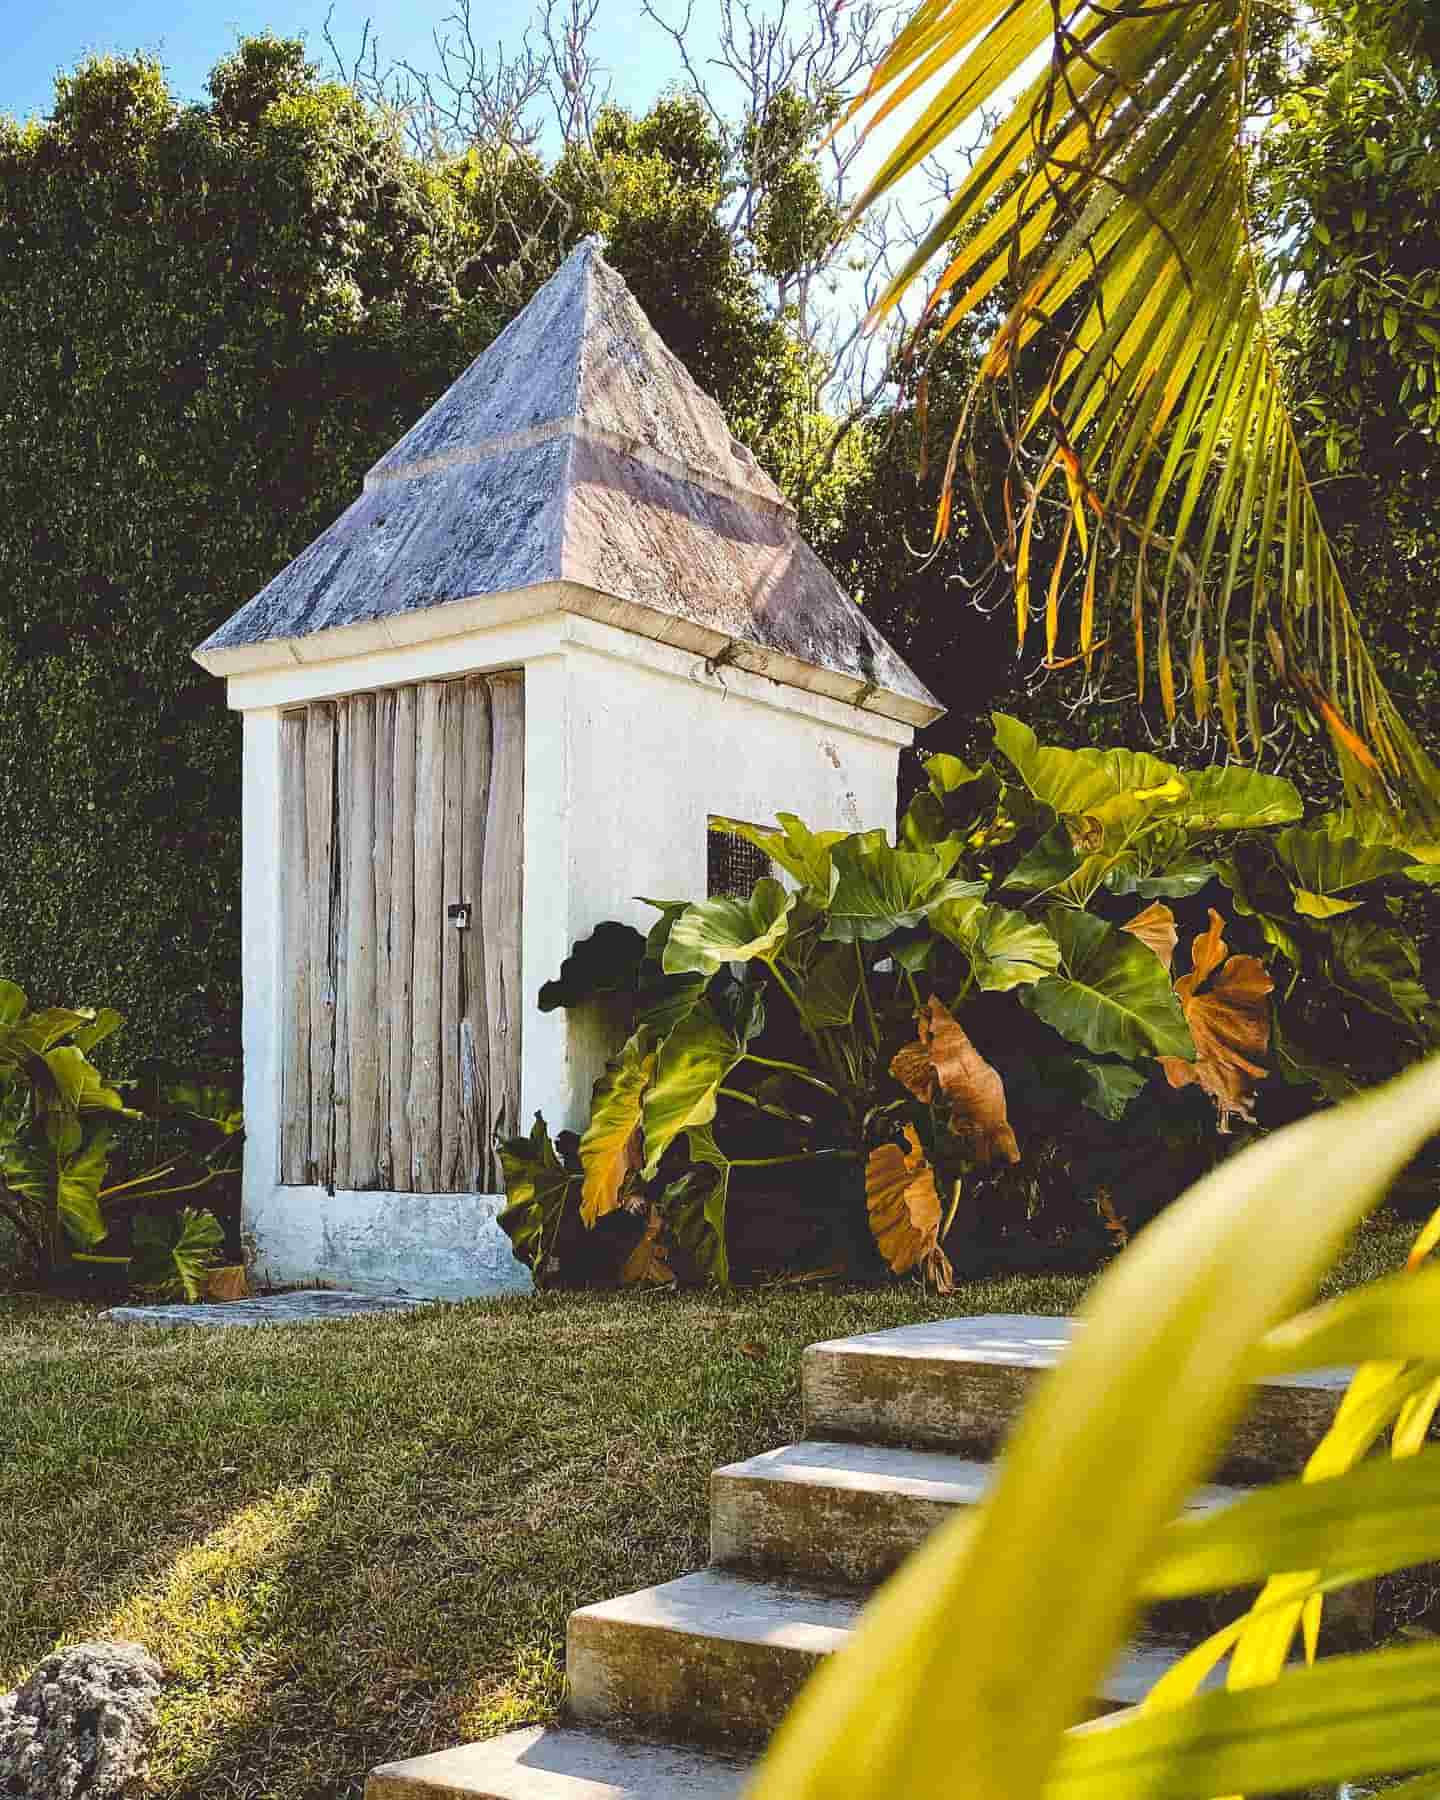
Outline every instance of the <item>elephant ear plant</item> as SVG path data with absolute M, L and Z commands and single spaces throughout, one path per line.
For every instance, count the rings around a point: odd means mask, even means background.
M 142 1287 L 197 1298 L 222 1245 L 224 1232 L 212 1212 L 172 1206 L 175 1196 L 196 1193 L 235 1172 L 242 1118 L 227 1087 L 179 1078 L 155 1067 L 133 1083 L 108 1081 L 90 1060 L 90 1052 L 124 1023 L 113 1009 L 31 1008 L 23 989 L 0 980 L 0 1209 L 44 1277 L 56 1274 L 66 1258 L 78 1265 L 113 1265 Z M 130 1213 L 130 1255 L 104 1255 L 116 1212 Z M 152 1154 L 135 1170 L 136 1151 L 148 1136 Z M 179 1147 L 162 1156 L 162 1141 Z M 126 1164 L 112 1180 L 112 1164 Z
M 1026 1159 L 1089 1130 L 1117 1141 L 1175 1128 L 1216 1141 L 1255 1125 L 1257 1085 L 1275 1070 L 1312 1096 L 1349 1083 L 1345 1070 L 1297 1048 L 1276 1056 L 1274 998 L 1280 964 L 1286 1003 L 1321 986 L 1333 1017 L 1343 973 L 1347 1041 L 1362 1011 L 1383 1036 L 1402 1014 L 1417 1045 L 1428 1041 L 1436 1017 L 1412 945 L 1359 889 L 1385 880 L 1414 888 L 1425 867 L 1401 847 L 1361 844 L 1342 815 L 1302 828 L 1300 798 L 1289 781 L 1237 767 L 1185 772 L 1147 753 L 1043 747 L 1018 719 L 995 715 L 996 761 L 978 770 L 937 755 L 897 834 L 816 832 L 788 813 L 772 826 L 725 818 L 713 823 L 759 847 L 775 869 L 746 896 L 648 900 L 659 916 L 648 934 L 609 921 L 576 946 L 539 1004 L 608 1007 L 624 1040 L 597 1084 L 584 1133 L 552 1139 L 544 1121 L 500 1146 L 509 1203 L 501 1221 L 539 1279 L 730 1280 L 732 1206 L 742 1190 L 772 1206 L 821 1189 L 848 1224 L 851 1268 L 872 1259 L 946 1289 L 980 1194 L 1025 1209 Z M 1128 1233 L 1101 1187 L 1094 1200 L 1118 1238 Z

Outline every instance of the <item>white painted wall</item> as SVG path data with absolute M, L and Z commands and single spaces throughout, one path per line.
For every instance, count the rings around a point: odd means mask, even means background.
M 243 873 L 242 890 L 246 1139 L 243 1222 L 247 1256 L 257 1279 L 449 1296 L 525 1289 L 530 1281 L 496 1222 L 497 1196 L 337 1193 L 279 1185 L 280 1035 L 279 714 L 303 700 L 482 670 L 524 667 L 526 679 L 526 805 L 524 836 L 522 1131 L 540 1109 L 554 1132 L 584 1125 L 592 1082 L 612 1049 L 595 1020 L 538 1011 L 535 998 L 577 939 L 612 917 L 646 930 L 656 915 L 635 896 L 694 898 L 706 892 L 708 816 L 717 813 L 768 822 L 778 810 L 794 811 L 816 828 L 894 827 L 898 753 L 913 728 L 832 698 L 730 667 L 715 668 L 693 653 L 566 611 L 515 622 L 498 606 L 496 625 L 457 637 L 231 677 L 229 702 L 245 713 Z

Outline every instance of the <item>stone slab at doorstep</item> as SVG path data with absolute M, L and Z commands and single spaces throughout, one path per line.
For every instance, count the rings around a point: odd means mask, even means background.
M 753 1767 L 749 1761 L 717 1752 L 624 1739 L 600 1732 L 559 1727 L 530 1727 L 489 1740 L 381 1766 L 370 1773 L 364 1800 L 738 1800 Z
M 1071 1318 L 988 1314 L 905 1327 L 825 1342 L 807 1348 L 801 1363 L 806 1436 L 812 1438 L 943 1448 L 981 1457 L 994 1456 L 1038 1377 L 1054 1366 L 1077 1326 Z M 1223 1481 L 1252 1482 L 1296 1476 L 1328 1426 L 1351 1373 L 1339 1370 L 1268 1380 L 1255 1386 L 1250 1410 L 1237 1429 L 1218 1475 Z
M 433 1303 L 427 1300 L 397 1295 L 375 1295 L 339 1290 L 317 1290 L 286 1293 L 233 1302 L 114 1307 L 99 1315 L 103 1320 L 118 1324 L 219 1328 L 325 1322 L 337 1319 L 406 1313 Z
M 779 1723 L 822 1658 L 845 1645 L 864 1605 L 864 1596 L 748 1579 L 712 1568 L 572 1613 L 569 1623 L 567 1658 L 571 1713 L 580 1723 L 676 1739 L 748 1747 L 762 1744 Z M 1136 1703 L 1183 1652 L 1184 1645 L 1156 1634 L 1140 1633 L 1127 1648 L 1092 1703 L 1097 1713 Z

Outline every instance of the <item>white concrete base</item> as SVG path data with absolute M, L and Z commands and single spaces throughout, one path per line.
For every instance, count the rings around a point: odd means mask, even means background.
M 513 1256 L 509 1239 L 496 1221 L 505 1199 L 493 1195 L 326 1191 L 318 1187 L 277 1187 L 247 1197 L 244 1222 L 245 1251 L 252 1282 L 259 1286 L 319 1282 L 365 1293 L 401 1293 L 418 1297 L 453 1299 L 532 1291 L 530 1271 Z

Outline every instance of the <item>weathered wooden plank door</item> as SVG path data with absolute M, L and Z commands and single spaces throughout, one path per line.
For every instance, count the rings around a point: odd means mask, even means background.
M 524 688 L 519 672 L 427 683 L 308 705 L 285 714 L 281 724 L 282 986 L 283 1031 L 280 1178 L 283 1184 L 416 1192 L 500 1192 L 502 1185 L 493 1147 L 496 1129 L 519 1130 Z

